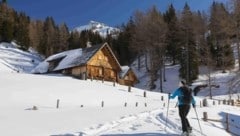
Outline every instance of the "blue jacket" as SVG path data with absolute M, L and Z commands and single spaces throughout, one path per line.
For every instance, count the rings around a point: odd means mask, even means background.
M 173 94 L 170 95 L 170 99 L 174 99 L 177 95 L 178 97 L 178 98 L 182 96 L 183 95 L 182 92 L 181 88 L 179 88 L 175 90 Z M 181 100 L 182 99 L 178 99 L 178 104 L 179 106 L 184 104 L 183 103 Z M 196 104 L 196 102 L 193 96 L 192 97 L 192 103 L 191 101 L 192 105 L 194 105 Z

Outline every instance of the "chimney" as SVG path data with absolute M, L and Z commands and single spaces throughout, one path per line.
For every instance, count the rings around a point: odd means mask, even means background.
M 87 44 L 87 48 L 92 47 L 92 45 L 90 41 L 88 41 Z

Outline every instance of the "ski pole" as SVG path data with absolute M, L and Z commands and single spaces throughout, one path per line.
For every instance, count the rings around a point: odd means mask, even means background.
M 203 134 L 202 129 L 200 123 L 196 109 L 197 108 L 194 108 L 198 122 L 201 134 L 202 136 Z
M 168 98 L 167 111 L 166 117 L 165 128 L 165 132 L 166 130 L 168 118 L 168 113 L 170 100 L 170 93 L 168 94 Z

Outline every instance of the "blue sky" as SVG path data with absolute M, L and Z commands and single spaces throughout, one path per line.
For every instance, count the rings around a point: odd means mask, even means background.
M 44 20 L 48 16 L 52 16 L 57 24 L 65 22 L 70 30 L 75 27 L 87 24 L 91 20 L 101 22 L 111 26 L 116 26 L 126 22 L 130 17 L 136 10 L 140 10 L 144 11 L 148 9 L 153 5 L 156 5 L 161 11 L 165 11 L 170 3 L 173 3 L 174 7 L 178 10 L 182 10 L 185 3 L 187 1 L 192 10 L 208 10 L 210 6 L 214 0 L 13 0 L 8 0 L 8 4 L 16 10 L 24 12 L 29 16 L 34 19 L 39 19 Z M 216 1 L 226 2 L 230 0 L 215 0 Z

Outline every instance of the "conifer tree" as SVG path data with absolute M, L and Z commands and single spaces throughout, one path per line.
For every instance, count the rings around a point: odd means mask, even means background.
M 210 33 L 210 38 L 212 43 L 211 46 L 213 59 L 214 59 L 216 63 L 216 67 L 221 68 L 224 73 L 228 66 L 233 66 L 233 57 L 230 53 L 232 49 L 231 49 L 230 45 L 231 27 L 231 23 L 230 16 L 224 5 L 222 3 L 214 2 L 213 3 L 211 7 L 211 11 L 210 22 L 209 26 L 211 34 Z
M 233 29 L 232 27 L 233 32 L 236 36 L 237 49 L 237 53 L 238 59 L 239 61 L 240 60 L 240 2 L 239 0 L 232 0 L 233 4 Z M 238 60 L 238 69 L 240 72 L 240 61 L 239 62 Z
M 207 25 L 207 16 L 204 12 L 196 11 L 198 12 L 193 12 L 193 20 L 194 28 L 193 26 L 194 34 L 194 38 L 196 42 L 197 51 L 197 55 L 199 59 L 200 64 L 202 64 L 207 65 L 208 61 L 211 61 L 211 57 L 209 45 L 208 47 L 207 42 L 207 38 L 208 34 Z
M 171 64 L 175 65 L 178 57 L 177 56 L 180 45 L 180 41 L 179 36 L 180 36 L 179 31 L 179 25 L 178 20 L 176 15 L 175 10 L 172 4 L 171 4 L 168 9 L 164 15 L 164 19 L 165 21 L 168 25 L 168 32 L 166 36 L 166 55 L 170 57 L 171 58 L 173 63 Z
M 70 34 L 70 36 L 68 40 L 69 44 L 69 47 L 67 48 L 72 49 L 76 49 L 81 47 L 80 44 L 81 46 L 80 39 L 80 33 L 77 31 L 72 31 Z
M 196 53 L 196 45 L 194 37 L 193 22 L 193 17 L 190 8 L 187 3 L 186 3 L 182 12 L 181 20 L 180 20 L 181 38 L 181 45 L 182 43 L 181 51 L 180 70 L 180 77 L 186 79 L 187 83 L 190 84 L 191 84 L 192 80 L 194 80 L 197 78 L 198 74 L 198 61 Z
M 15 13 L 12 9 L 8 7 L 6 3 L 0 3 L 0 39 L 1 41 L 10 42 L 13 40 L 14 34 L 13 36 L 14 32 L 14 13 Z
M 56 34 L 57 29 L 55 28 L 57 28 L 54 21 L 52 17 L 47 17 L 44 23 L 44 28 L 43 26 L 44 30 L 43 28 L 44 32 L 44 35 L 43 40 L 41 45 L 44 50 L 46 56 L 49 56 L 57 52 L 55 52 L 55 48 L 57 45 L 57 32 Z
M 29 17 L 27 17 L 24 13 L 20 13 L 16 18 L 14 32 L 14 38 L 17 42 L 20 45 L 24 47 L 22 48 L 28 49 L 30 43 L 29 32 L 29 27 L 30 21 Z
M 68 44 L 69 34 L 68 28 L 65 23 L 63 24 L 61 24 L 58 28 L 58 32 L 57 30 L 58 36 L 58 42 L 56 52 L 61 52 L 67 50 L 68 50 L 69 42 Z
M 39 20 L 32 20 L 31 22 L 30 20 L 29 29 L 29 38 L 31 47 L 32 47 L 40 53 L 42 54 L 43 52 L 42 53 L 40 46 L 41 48 L 40 43 L 43 37 L 43 22 Z
M 130 65 L 130 64 L 134 57 L 134 52 L 130 50 L 130 42 L 132 37 L 132 33 L 131 32 L 134 27 L 133 21 L 131 18 L 127 23 L 126 25 L 122 25 L 121 30 L 121 31 L 118 36 L 118 37 L 114 39 L 110 34 L 108 37 L 108 42 L 113 44 L 113 50 L 116 51 L 118 58 L 119 56 L 120 64 L 123 65 Z
M 150 90 L 155 89 L 156 85 L 155 82 L 159 77 L 160 81 L 160 89 L 161 93 L 163 91 L 162 87 L 162 83 L 163 75 L 162 77 L 163 60 L 165 52 L 165 41 L 167 29 L 166 23 L 164 21 L 163 17 L 159 11 L 157 10 L 155 6 L 154 6 L 147 11 L 146 14 L 139 12 L 136 14 L 135 19 L 136 26 L 134 30 L 133 40 L 132 45 L 133 49 L 136 49 L 136 51 L 140 51 L 144 53 L 145 55 L 149 56 L 149 68 L 150 79 L 149 84 Z M 145 60 L 148 60 L 148 58 L 145 58 Z M 145 65 L 148 65 L 147 61 Z M 158 77 L 158 73 L 159 71 L 159 75 Z

